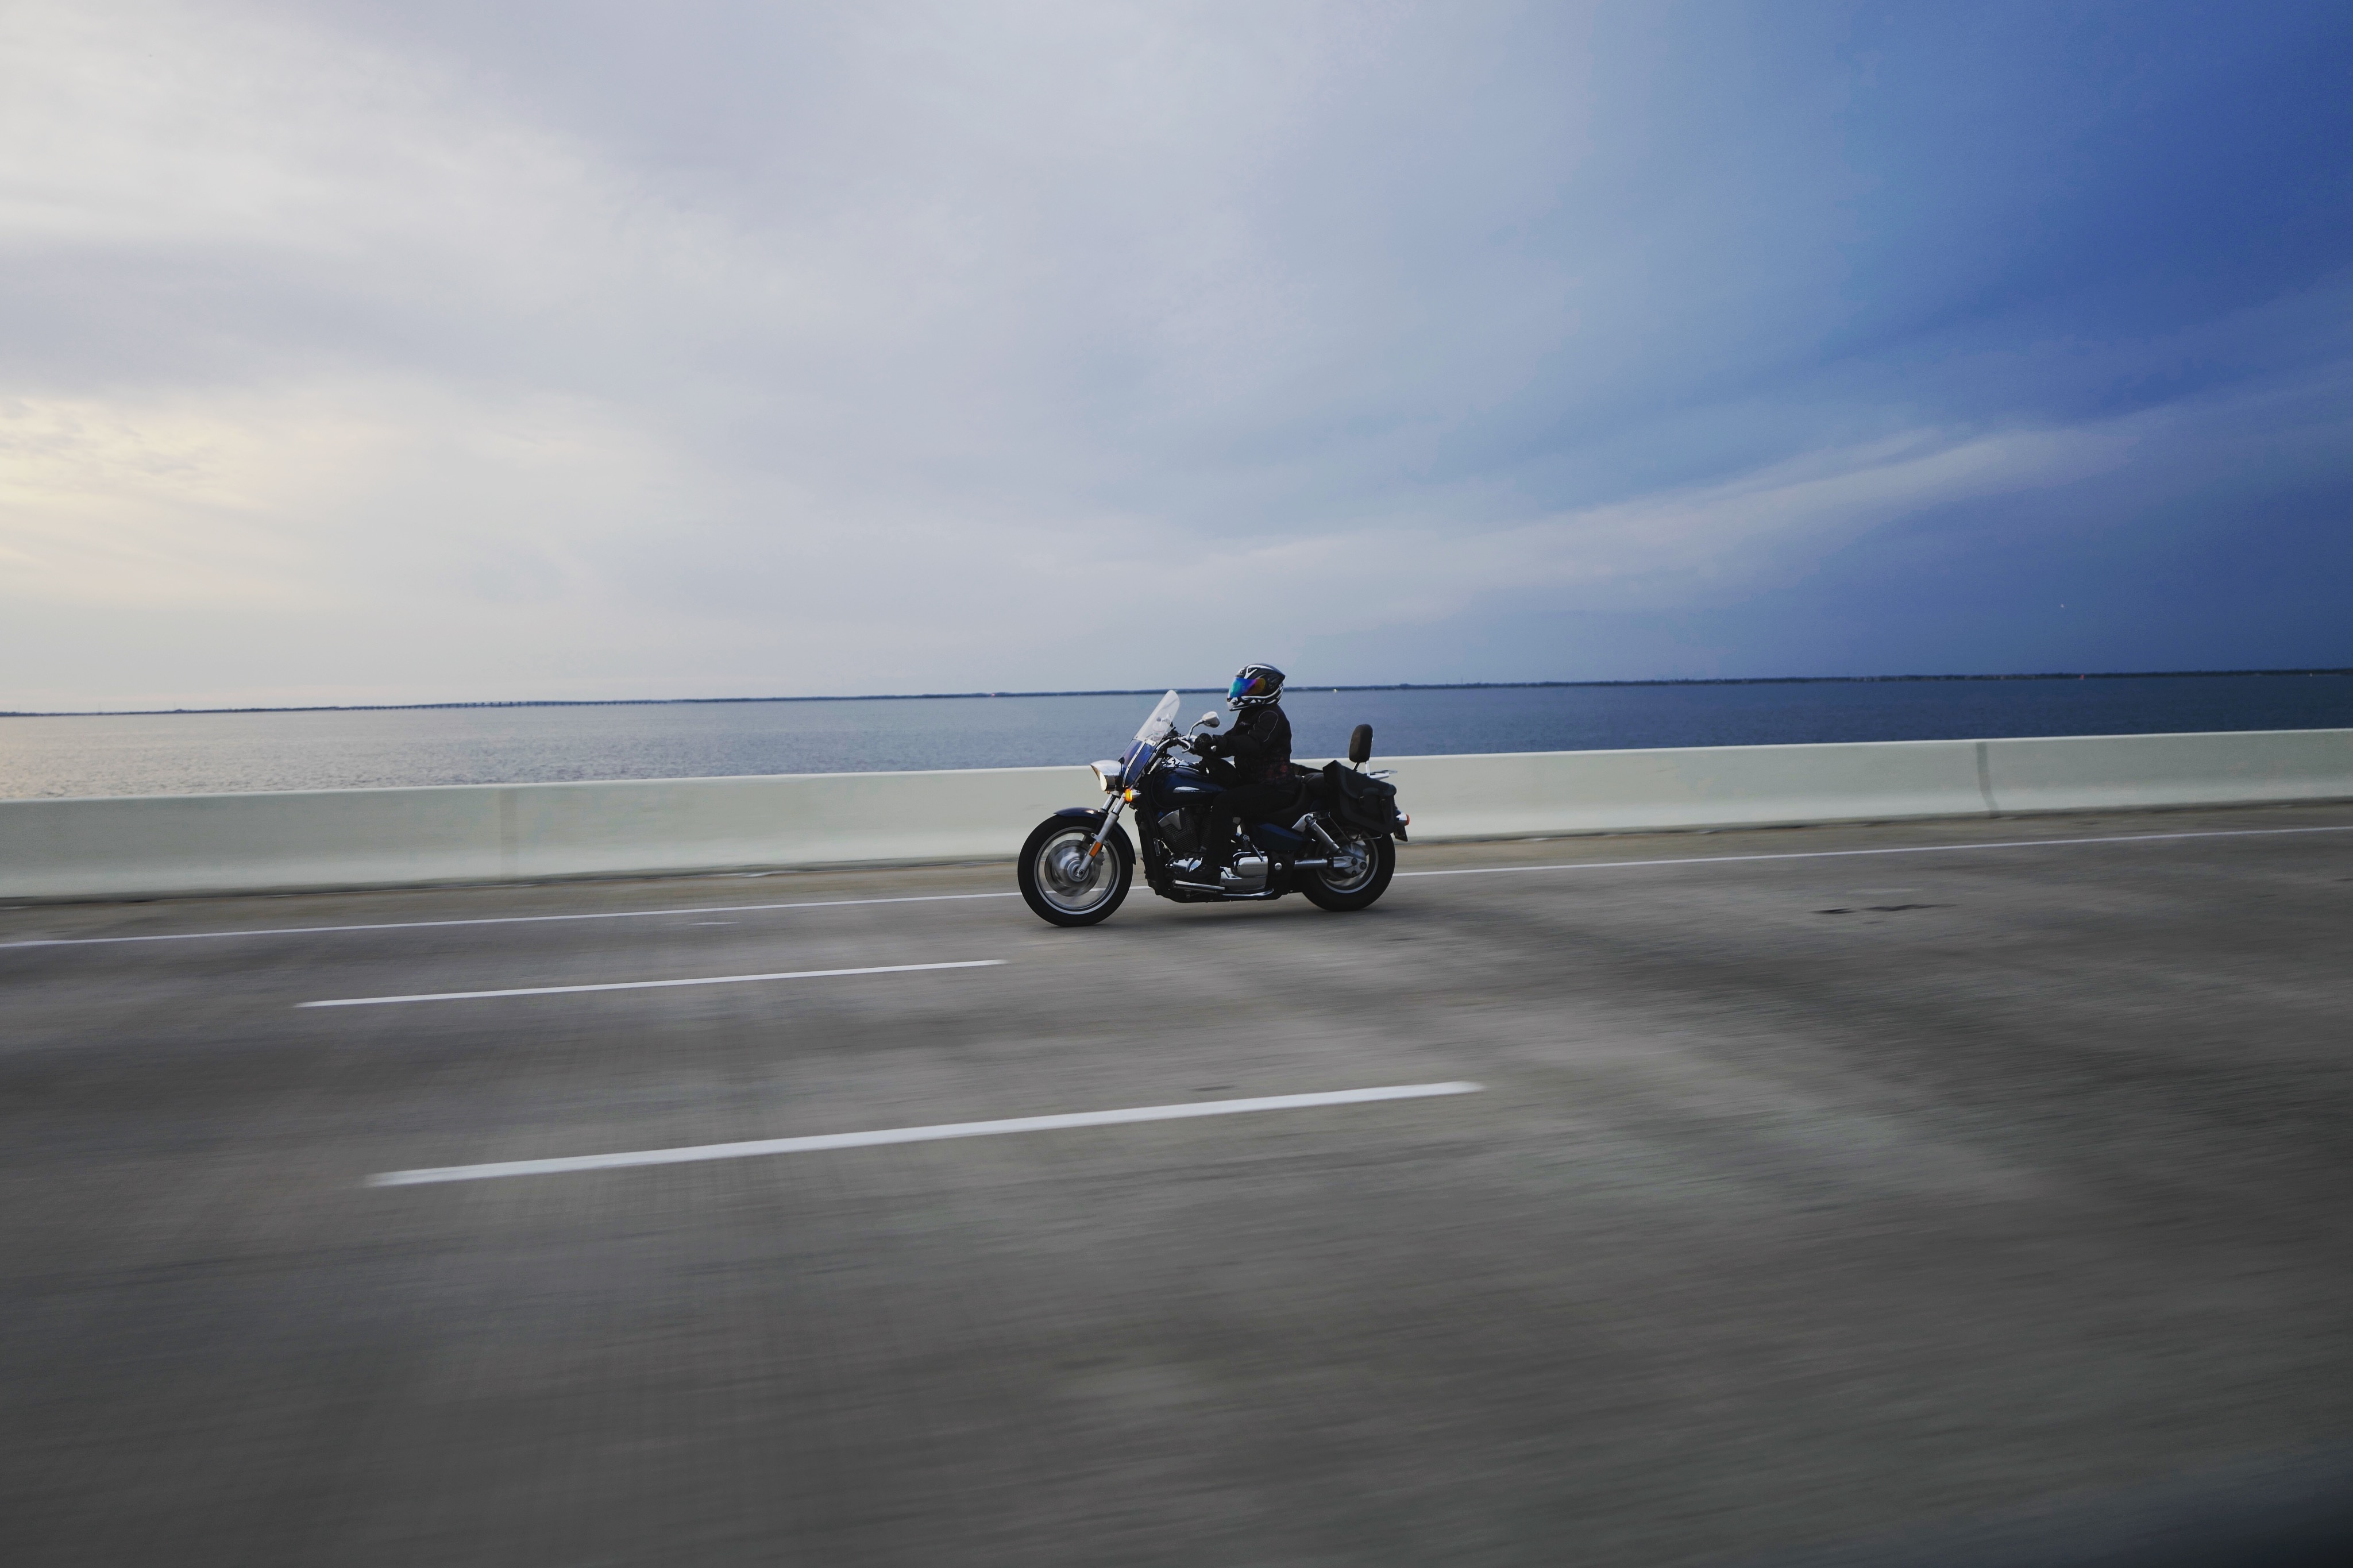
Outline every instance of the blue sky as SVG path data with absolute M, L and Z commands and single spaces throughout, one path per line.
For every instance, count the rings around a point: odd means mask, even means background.
M 2353 14 L 2341 5 L 15 5 L 0 30 L 0 708 L 730 694 L 1200 684 L 1250 656 L 1335 682 L 2353 665 Z

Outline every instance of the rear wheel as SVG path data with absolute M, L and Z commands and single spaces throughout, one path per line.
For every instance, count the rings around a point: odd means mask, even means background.
M 1024 844 L 1017 873 L 1021 892 L 1031 910 L 1048 922 L 1068 927 L 1090 925 L 1107 918 L 1124 900 L 1134 878 L 1134 851 L 1124 831 L 1115 826 L 1094 856 L 1088 857 L 1099 825 L 1071 817 L 1052 817 L 1037 826 Z
M 1344 854 L 1333 858 L 1340 863 L 1327 868 L 1306 868 L 1297 874 L 1299 889 L 1310 901 L 1327 911 L 1345 912 L 1365 909 L 1379 899 L 1395 874 L 1395 843 L 1388 836 L 1371 837 L 1353 829 L 1342 828 L 1336 831 Z

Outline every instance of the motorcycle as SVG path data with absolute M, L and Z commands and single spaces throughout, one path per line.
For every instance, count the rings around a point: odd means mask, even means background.
M 1020 891 L 1031 910 L 1049 923 L 1073 928 L 1100 922 L 1119 908 L 1130 890 L 1140 853 L 1119 819 L 1133 805 L 1145 879 L 1155 894 L 1179 902 L 1265 901 L 1295 890 L 1324 910 L 1340 912 L 1366 909 L 1383 894 L 1395 873 L 1396 843 L 1406 840 L 1410 818 L 1399 811 L 1388 773 L 1363 771 L 1371 755 L 1372 727 L 1360 723 L 1351 734 L 1347 767 L 1333 761 L 1319 771 L 1293 768 L 1297 797 L 1282 820 L 1233 826 L 1234 838 L 1224 868 L 1205 870 L 1209 802 L 1232 778 L 1230 765 L 1202 752 L 1198 737 L 1223 728 L 1214 710 L 1180 733 L 1175 725 L 1181 700 L 1172 689 L 1157 704 L 1123 756 L 1092 764 L 1098 784 L 1109 798 L 1104 807 L 1066 807 L 1037 826 L 1022 847 L 1018 871 Z

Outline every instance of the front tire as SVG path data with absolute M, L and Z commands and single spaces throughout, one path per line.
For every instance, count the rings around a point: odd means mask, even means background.
M 1298 874 L 1298 889 L 1314 905 L 1331 912 L 1348 912 L 1367 908 L 1383 895 L 1394 874 L 1396 863 L 1395 843 L 1386 835 L 1375 838 L 1349 831 L 1343 838 L 1344 847 L 1362 850 L 1366 859 L 1353 871 L 1335 873 L 1325 868 L 1307 868 Z
M 1115 826 L 1091 864 L 1084 858 L 1100 825 L 1079 817 L 1049 817 L 1028 837 L 1017 868 L 1020 890 L 1030 910 L 1048 922 L 1067 928 L 1091 925 L 1109 917 L 1124 900 L 1134 879 L 1134 852 L 1124 830 Z

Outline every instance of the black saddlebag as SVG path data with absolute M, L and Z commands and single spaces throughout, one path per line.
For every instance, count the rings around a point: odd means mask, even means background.
M 1324 765 L 1321 793 L 1329 808 L 1342 822 L 1372 834 L 1403 836 L 1404 823 L 1396 806 L 1397 790 L 1389 782 L 1363 773 L 1335 761 Z

